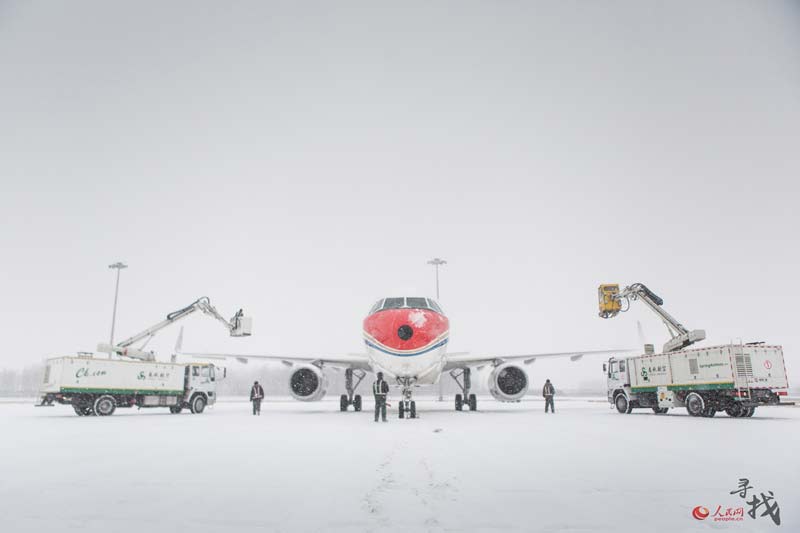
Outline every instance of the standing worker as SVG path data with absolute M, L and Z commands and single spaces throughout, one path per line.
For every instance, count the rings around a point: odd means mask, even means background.
M 373 384 L 373 392 L 375 403 L 375 410 L 374 421 L 378 423 L 379 411 L 381 414 L 383 422 L 387 422 L 386 403 L 387 395 L 389 391 L 388 383 L 384 381 L 382 372 L 377 372 L 377 379 Z
M 554 404 L 553 399 L 555 390 L 549 379 L 547 379 L 544 385 L 543 390 L 543 396 L 546 402 L 545 405 L 545 412 L 547 413 L 549 408 L 554 414 Z
M 261 403 L 264 397 L 264 391 L 262 387 L 257 380 L 255 381 L 251 389 L 250 396 L 250 400 L 253 405 L 253 415 L 260 415 L 261 407 Z

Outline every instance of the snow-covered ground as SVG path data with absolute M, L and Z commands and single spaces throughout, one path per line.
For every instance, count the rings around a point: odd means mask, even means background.
M 761 408 L 752 419 L 693 419 L 680 410 L 662 417 L 643 410 L 622 416 L 600 401 L 556 401 L 557 415 L 545 415 L 540 401 L 504 404 L 481 398 L 478 412 L 453 412 L 450 402 L 419 401 L 420 419 L 399 421 L 394 412 L 387 423 L 373 424 L 370 412 L 339 414 L 336 401 L 305 404 L 287 401 L 265 402 L 262 417 L 252 417 L 245 402 L 223 402 L 201 416 L 154 411 L 118 410 L 115 416 L 79 418 L 67 407 L 40 408 L 18 403 L 0 403 L 0 510 L 3 531 L 161 532 L 310 531 L 708 531 L 800 531 L 800 457 L 800 408 L 792 407 Z M 749 518 L 745 501 L 732 494 L 740 478 L 748 478 L 753 487 L 748 494 L 771 491 L 780 506 L 780 529 L 767 517 Z M 700 504 L 714 512 L 718 506 L 746 508 L 743 522 L 724 523 L 692 519 L 691 510 Z

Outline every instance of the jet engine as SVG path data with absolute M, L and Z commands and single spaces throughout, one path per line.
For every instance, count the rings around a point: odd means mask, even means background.
M 315 401 L 320 400 L 325 396 L 327 385 L 327 380 L 325 375 L 320 368 L 309 364 L 296 367 L 291 374 L 289 380 L 290 392 L 294 399 L 301 401 Z
M 494 399 L 505 402 L 518 401 L 525 395 L 528 389 L 528 378 L 526 372 L 521 368 L 511 363 L 506 363 L 498 366 L 493 370 L 489 376 L 488 388 Z

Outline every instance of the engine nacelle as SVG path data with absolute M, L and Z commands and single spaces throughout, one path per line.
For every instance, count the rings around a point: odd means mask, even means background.
M 313 365 L 302 365 L 295 368 L 291 374 L 289 380 L 289 386 L 290 392 L 293 398 L 300 401 L 317 401 L 322 399 L 326 393 L 327 385 L 327 380 L 325 375 L 320 368 Z
M 526 373 L 522 368 L 511 363 L 506 363 L 498 366 L 490 373 L 488 386 L 489 390 L 494 399 L 505 402 L 518 401 L 527 393 L 529 381 Z

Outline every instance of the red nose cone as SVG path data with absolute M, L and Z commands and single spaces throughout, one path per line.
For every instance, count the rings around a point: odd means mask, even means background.
M 390 349 L 400 351 L 413 351 L 422 349 L 444 338 L 449 330 L 449 320 L 444 316 L 431 310 L 421 309 L 389 309 L 372 314 L 364 320 L 364 331 L 368 342 L 372 340 Z

